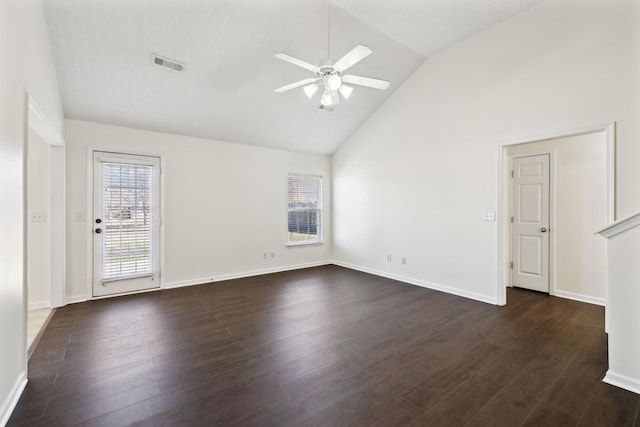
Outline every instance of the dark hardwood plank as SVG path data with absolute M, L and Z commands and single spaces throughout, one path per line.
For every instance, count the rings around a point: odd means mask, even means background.
M 639 424 L 638 414 L 640 407 L 638 400 L 638 396 L 616 387 L 610 386 L 604 383 L 599 383 L 578 425 L 583 426 L 635 426 Z
M 297 425 L 332 426 L 536 425 L 638 425 L 639 396 L 601 383 L 608 364 L 603 308 L 516 289 L 508 289 L 508 306 L 497 307 L 339 267 L 329 266 L 88 302 L 57 309 L 29 362 L 29 382 L 8 426 L 124 426 Z

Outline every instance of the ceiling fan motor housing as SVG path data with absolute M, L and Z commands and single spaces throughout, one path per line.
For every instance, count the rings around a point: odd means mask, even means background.
M 341 72 L 335 70 L 333 61 L 329 59 L 319 61 L 316 65 L 317 69 L 316 74 L 319 77 L 323 77 L 327 75 L 336 75 L 341 76 Z

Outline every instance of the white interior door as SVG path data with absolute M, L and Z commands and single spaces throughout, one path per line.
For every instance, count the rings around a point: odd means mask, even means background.
M 93 233 L 93 296 L 102 296 L 156 288 L 160 286 L 159 253 L 159 193 L 159 177 L 160 163 L 159 158 L 154 157 L 103 152 L 94 152 L 94 180 L 92 229 Z
M 549 195 L 550 182 L 549 167 L 549 154 L 514 158 L 513 163 L 512 232 L 512 285 L 541 292 L 549 293 Z

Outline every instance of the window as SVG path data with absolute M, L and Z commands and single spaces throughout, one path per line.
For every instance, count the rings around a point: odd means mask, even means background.
M 151 256 L 152 252 L 152 217 L 151 213 L 152 195 L 152 179 L 153 167 L 144 165 L 112 163 L 104 162 L 102 166 L 103 172 L 103 212 L 101 216 L 103 224 L 103 279 L 124 278 L 137 275 L 152 274 Z
M 292 245 L 313 244 L 322 242 L 322 177 L 318 176 L 302 175 L 289 174 L 288 179 L 288 244 Z

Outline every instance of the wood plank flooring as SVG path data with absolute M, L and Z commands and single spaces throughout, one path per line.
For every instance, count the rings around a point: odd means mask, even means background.
M 498 307 L 334 266 L 329 266 L 70 305 L 57 310 L 29 363 L 29 382 L 8 426 L 245 426 L 639 426 L 639 396 L 600 382 L 607 368 L 607 346 L 603 308 L 522 290 L 509 290 L 507 307 Z

